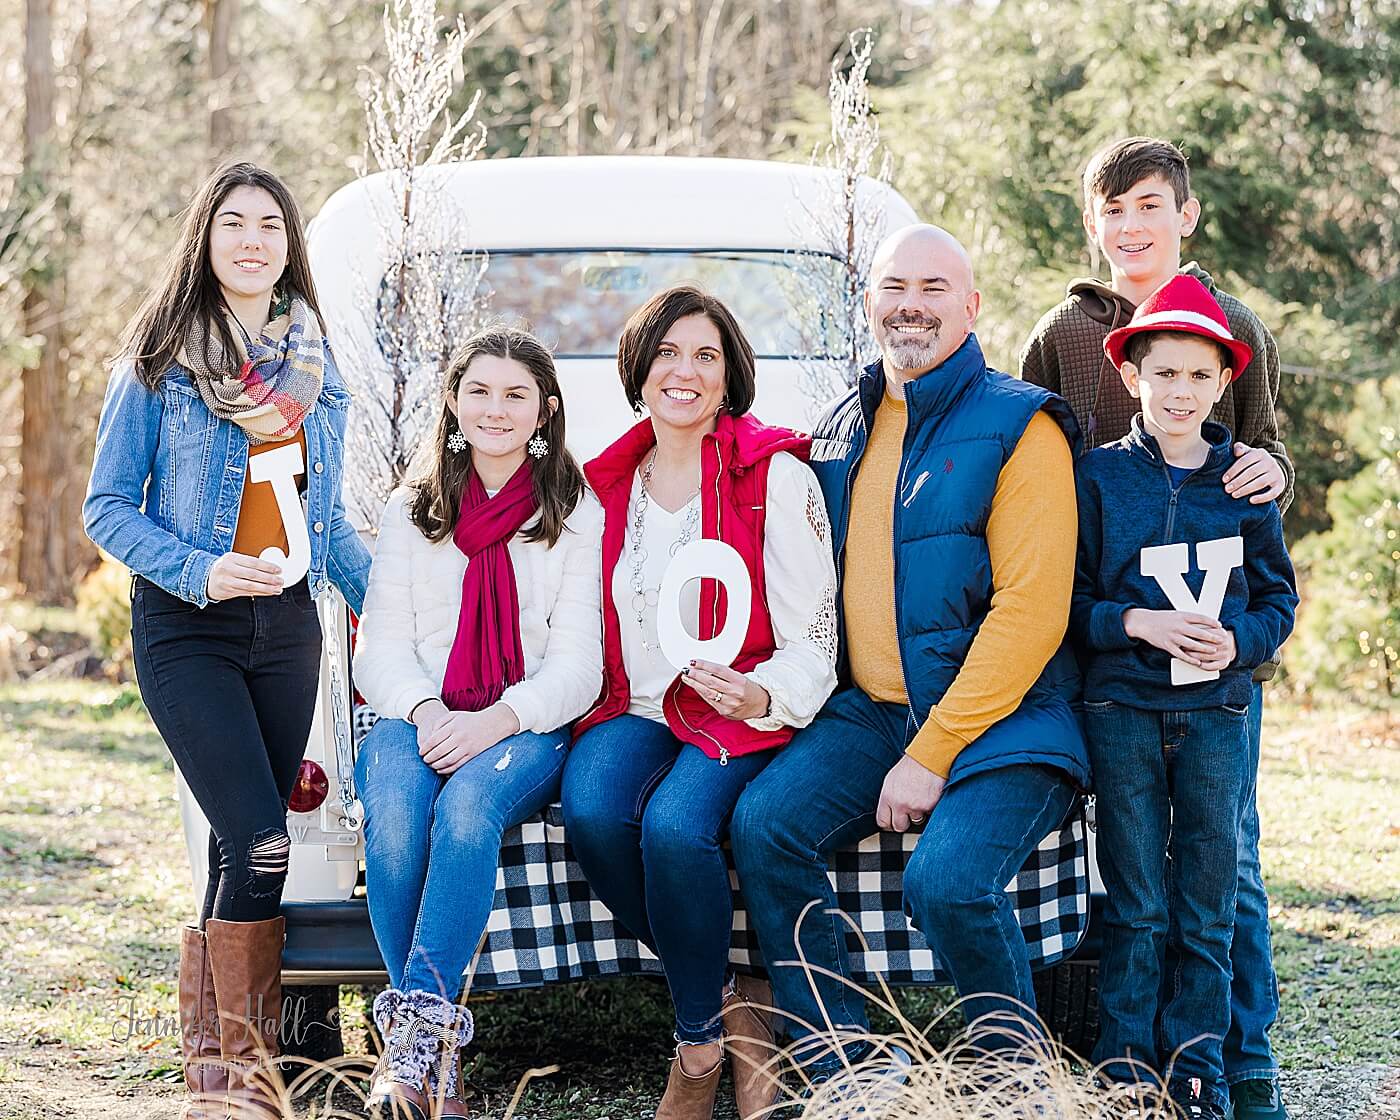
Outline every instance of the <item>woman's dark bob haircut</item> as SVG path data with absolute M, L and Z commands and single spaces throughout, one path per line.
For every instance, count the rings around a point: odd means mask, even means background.
M 629 318 L 620 337 L 618 351 L 619 374 L 629 405 L 639 414 L 643 407 L 642 389 L 665 336 L 679 319 L 703 314 L 715 325 L 721 337 L 726 379 L 724 412 L 741 416 L 751 408 L 755 394 L 755 360 L 753 350 L 733 316 L 720 300 L 692 286 L 676 286 L 656 294 Z

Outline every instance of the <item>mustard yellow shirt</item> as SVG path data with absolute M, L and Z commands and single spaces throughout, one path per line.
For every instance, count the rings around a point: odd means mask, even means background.
M 1077 541 L 1077 516 L 1071 451 L 1057 423 L 1042 412 L 1033 417 L 998 479 L 986 531 L 993 585 L 991 606 L 954 681 L 909 745 L 908 753 L 934 773 L 946 778 L 960 750 L 1017 708 L 1063 640 L 1066 631 Z M 894 498 L 905 424 L 904 402 L 883 398 L 853 487 L 843 593 L 847 647 L 854 682 L 875 700 L 907 704 L 894 621 L 892 527 Z
M 906 403 L 885 393 L 877 408 L 867 445 L 853 484 L 844 563 L 843 597 L 846 649 L 853 683 L 875 701 L 904 704 L 908 702 L 899 653 L 894 609 L 893 508 L 907 419 Z
M 232 550 L 243 555 L 259 556 L 264 549 L 274 546 L 287 553 L 289 545 L 286 527 L 270 481 L 254 483 L 246 473 L 244 489 Z M 293 444 L 301 445 L 303 464 L 306 459 L 306 439 L 304 430 L 300 428 L 293 437 L 249 447 L 249 467 L 256 456 Z M 305 470 L 295 474 L 299 488 L 304 488 Z

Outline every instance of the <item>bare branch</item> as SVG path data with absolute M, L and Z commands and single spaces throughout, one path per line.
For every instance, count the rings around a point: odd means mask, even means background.
M 793 226 L 818 251 L 798 254 L 795 264 L 794 316 L 809 335 L 805 349 L 808 354 L 830 354 L 840 360 L 839 374 L 828 361 L 804 360 L 804 388 L 814 408 L 854 383 L 874 345 L 863 309 L 863 294 L 873 253 L 884 233 L 884 207 L 877 193 L 870 190 L 872 183 L 888 185 L 892 175 L 892 156 L 881 144 L 879 124 L 871 105 L 868 77 L 875 41 L 870 28 L 850 33 L 847 50 L 832 61 L 828 91 L 831 142 L 813 153 L 810 165 L 831 171 L 825 197 L 815 205 L 799 200 Z
M 367 407 L 355 410 L 351 421 L 347 462 L 350 508 L 373 525 L 386 498 L 407 477 L 420 444 L 435 422 L 443 371 L 453 349 L 478 327 L 490 299 L 484 282 L 487 254 L 470 250 L 466 216 L 449 194 L 442 169 L 480 155 L 488 139 L 485 125 L 475 119 L 483 96 L 478 89 L 456 117 L 449 107 L 459 91 L 467 46 L 517 5 L 514 0 L 499 4 L 470 29 L 460 17 L 446 37 L 441 35 L 436 0 L 386 0 L 382 24 L 387 58 L 383 73 L 366 71 L 367 164 L 362 176 L 376 170 L 381 177 L 367 192 L 379 234 L 381 276 L 356 276 L 356 297 L 341 315 L 370 315 L 372 346 L 352 343 L 345 365 Z M 340 330 L 343 340 L 364 340 L 364 330 Z

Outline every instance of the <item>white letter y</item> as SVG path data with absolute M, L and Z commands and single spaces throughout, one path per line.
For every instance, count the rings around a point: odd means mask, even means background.
M 1175 610 L 1201 614 L 1218 620 L 1231 571 L 1243 565 L 1243 538 L 1239 535 L 1197 543 L 1196 548 L 1197 565 L 1205 574 L 1199 599 L 1192 595 L 1183 577 L 1189 570 L 1189 546 L 1185 543 L 1146 547 L 1140 551 L 1140 570 L 1142 575 L 1153 577 Z M 1171 663 L 1172 684 L 1176 686 L 1218 679 L 1219 671 L 1207 671 L 1174 658 Z

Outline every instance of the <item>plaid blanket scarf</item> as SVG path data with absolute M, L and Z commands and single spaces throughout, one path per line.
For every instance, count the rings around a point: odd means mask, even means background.
M 319 396 L 324 373 L 324 352 L 321 326 L 317 315 L 302 298 L 293 297 L 288 308 L 270 320 L 254 340 L 232 314 L 227 315 L 237 352 L 226 355 L 218 334 L 202 321 L 193 327 L 177 360 L 188 370 L 203 401 L 214 415 L 240 425 L 253 445 L 291 438 Z

